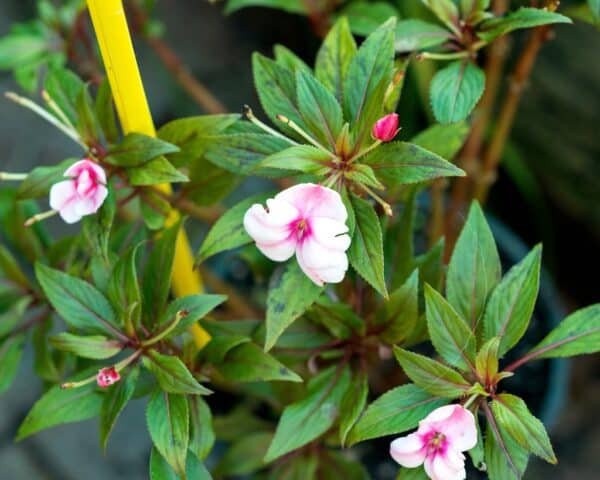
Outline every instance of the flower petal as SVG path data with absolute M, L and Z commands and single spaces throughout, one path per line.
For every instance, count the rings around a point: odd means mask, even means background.
M 409 435 L 395 439 L 390 446 L 390 454 L 395 461 L 403 467 L 412 468 L 418 467 L 424 462 L 427 450 L 424 445 L 421 438 L 418 434 L 414 433 Z
M 269 210 L 267 211 L 262 205 L 258 204 L 253 205 L 246 213 L 244 217 L 244 227 L 249 235 L 255 240 L 257 247 L 269 258 L 275 261 L 284 261 L 288 259 L 293 255 L 296 245 L 296 238 L 290 224 L 294 222 L 298 217 L 298 211 L 292 206 L 284 202 L 279 202 L 270 198 L 267 202 Z
M 53 210 L 59 211 L 72 201 L 77 198 L 77 193 L 74 180 L 66 180 L 57 183 L 52 186 L 50 190 L 49 200 L 50 206 Z
M 330 249 L 344 252 L 349 248 L 351 241 L 350 237 L 348 234 L 348 227 L 342 222 L 322 217 L 317 217 L 310 220 L 311 233 L 315 237 L 316 241 L 324 247 Z
M 477 430 L 474 416 L 470 411 L 459 405 L 448 405 L 435 410 L 424 419 L 421 423 L 427 425 L 432 429 L 445 435 L 451 448 L 457 451 L 465 451 L 474 448 L 477 443 Z
M 59 210 L 59 214 L 64 221 L 68 224 L 72 224 L 77 222 L 81 219 L 82 215 L 78 213 L 77 208 L 77 204 L 76 200 L 66 204 Z
M 444 456 L 439 454 L 435 454 L 426 458 L 424 464 L 425 470 L 428 476 L 433 480 L 462 480 L 466 479 L 466 471 L 464 467 L 464 460 L 460 467 L 456 468 L 452 463 L 448 462 Z
M 317 241 L 313 234 L 303 240 L 297 247 L 296 252 L 299 263 L 304 272 L 321 286 L 323 282 L 332 283 L 338 283 L 343 280 L 345 273 L 348 268 L 348 259 L 346 253 L 343 251 L 327 248 Z M 321 281 L 315 281 L 313 277 L 318 277 Z
M 106 175 L 104 169 L 100 166 L 94 162 L 88 159 L 83 159 L 71 165 L 65 172 L 63 176 L 76 178 L 80 176 L 83 171 L 88 171 L 89 175 L 93 178 L 95 182 L 105 184 L 107 183 Z
M 315 217 L 324 217 L 339 221 L 343 223 L 347 220 L 348 214 L 339 194 L 335 191 L 329 188 L 310 183 L 296 185 L 281 192 L 275 198 L 275 200 L 284 201 L 296 207 L 304 219 Z

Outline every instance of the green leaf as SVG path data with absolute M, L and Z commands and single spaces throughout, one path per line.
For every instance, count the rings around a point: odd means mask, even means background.
M 232 476 L 242 476 L 251 474 L 263 468 L 265 464 L 263 459 L 272 440 L 273 436 L 272 432 L 256 432 L 235 441 L 222 456 L 214 471 L 218 475 L 227 477 Z
M 334 95 L 323 86 L 312 74 L 300 71 L 296 72 L 296 85 L 298 105 L 300 113 L 310 133 L 319 141 L 324 145 L 330 147 L 333 151 L 344 121 L 341 107 Z
M 77 126 L 79 121 L 77 111 L 77 99 L 81 90 L 86 87 L 83 82 L 76 74 L 69 70 L 60 68 L 51 68 L 46 78 L 44 84 L 44 88 L 50 97 L 65 115 L 71 124 Z
M 112 337 L 124 338 L 123 334 L 119 331 L 115 313 L 107 299 L 96 288 L 84 281 L 54 269 L 40 263 L 36 263 L 35 268 L 37 278 L 44 292 L 52 305 L 70 327 L 79 330 L 103 333 L 107 333 Z
M 536 346 L 527 354 L 528 358 L 535 359 L 565 357 L 595 353 L 600 350 L 600 304 L 594 304 L 594 305 L 581 309 L 573 313 L 566 318 Z
M 394 388 L 385 393 L 368 406 L 365 412 L 351 431 L 347 441 L 350 446 L 364 440 L 402 433 L 417 426 L 418 422 L 438 407 L 445 405 L 448 401 L 443 398 L 434 397 L 414 384 L 409 384 Z
M 349 171 L 345 171 L 345 177 L 353 182 L 371 187 L 382 190 L 385 189 L 384 185 L 379 181 L 374 172 L 372 168 L 365 164 L 354 163 Z
M 438 25 L 417 19 L 400 20 L 396 27 L 395 50 L 400 53 L 422 50 L 442 44 L 450 39 L 451 34 L 447 29 L 443 28 Z
M 176 242 L 182 225 L 181 220 L 160 234 L 160 238 L 156 241 L 146 264 L 142 283 L 143 305 L 143 310 L 147 325 L 156 325 L 160 314 L 162 313 L 169 294 L 173 269 Z
M 286 454 L 307 444 L 327 431 L 334 423 L 337 417 L 341 400 L 348 387 L 350 380 L 350 375 L 347 368 L 341 370 L 334 366 L 312 379 L 308 386 L 307 396 L 303 399 L 287 406 L 282 413 L 274 438 L 264 458 L 266 462 L 272 461 Z
M 57 385 L 48 390 L 35 404 L 19 428 L 16 439 L 18 441 L 42 430 L 61 424 L 77 422 L 98 416 L 102 402 L 102 395 L 96 391 L 96 386 L 95 382 L 78 388 L 64 389 Z
M 221 374 L 226 381 L 235 382 L 266 382 L 279 381 L 302 382 L 302 378 L 294 372 L 281 363 L 274 357 L 266 353 L 258 346 L 253 343 L 244 342 L 244 343 L 231 349 L 226 355 L 223 364 L 215 366 L 216 370 Z
M 224 13 L 229 14 L 246 7 L 264 7 L 277 9 L 286 11 L 286 12 L 298 14 L 306 14 L 306 8 L 304 3 L 300 0 L 228 0 Z
M 290 142 L 285 139 L 265 133 L 234 133 L 217 135 L 210 138 L 206 154 L 206 158 L 214 164 L 232 173 L 244 175 L 261 175 L 271 177 L 282 176 L 286 174 L 277 169 L 259 168 L 260 163 L 270 155 L 277 153 L 291 146 Z
M 245 199 L 231 208 L 217 220 L 211 228 L 203 241 L 196 258 L 196 262 L 199 263 L 214 255 L 221 252 L 239 247 L 252 242 L 251 238 L 246 232 L 243 225 L 243 219 L 246 212 L 254 203 L 263 203 L 268 197 L 273 197 L 273 193 L 261 193 Z
M 343 8 L 340 12 L 340 15 L 347 16 L 352 32 L 358 35 L 365 36 L 370 34 L 391 17 L 398 16 L 398 12 L 393 6 L 388 3 L 382 2 L 368 2 L 363 0 L 359 0 L 351 3 Z
M 340 339 L 348 339 L 357 334 L 362 336 L 365 334 L 366 326 L 364 320 L 356 314 L 350 305 L 329 299 L 327 296 L 321 296 L 306 314 L 305 316 L 311 320 L 315 325 L 322 325 L 330 332 L 333 337 Z
M 137 167 L 147 163 L 156 158 L 166 154 L 179 152 L 180 149 L 176 146 L 163 140 L 138 133 L 128 133 L 119 144 L 111 148 L 108 155 L 105 159 L 106 162 L 121 167 Z
M 207 395 L 213 392 L 200 384 L 194 377 L 182 361 L 178 357 L 160 354 L 154 350 L 148 350 L 143 358 L 143 363 L 145 367 L 153 373 L 162 390 L 169 393 L 178 394 L 184 394 Z
M 384 297 L 388 297 L 384 273 L 383 242 L 381 228 L 377 215 L 369 202 L 351 194 L 350 199 L 355 216 L 356 223 L 352 240 L 348 253 L 350 263 L 357 272 Z
M 474 333 L 483 313 L 490 294 L 499 282 L 501 275 L 501 264 L 495 241 L 482 211 L 478 203 L 474 202 L 471 206 L 469 214 L 456 244 L 448 267 L 447 278 L 447 296 L 449 302 L 470 326 Z
M 131 186 L 144 186 L 168 183 L 189 182 L 188 177 L 180 172 L 164 157 L 160 156 L 141 165 L 134 167 L 127 168 L 127 172 Z
M 277 119 L 278 115 L 282 115 L 293 121 L 302 129 L 306 131 L 307 127 L 303 120 L 300 112 L 296 103 L 297 96 L 296 91 L 296 84 L 293 72 L 281 66 L 274 61 L 265 57 L 258 53 L 254 53 L 252 57 L 253 72 L 255 85 L 262 107 L 272 121 L 278 125 L 282 124 Z
M 368 377 L 365 372 L 359 372 L 351 381 L 349 386 L 341 401 L 340 410 L 339 434 L 341 446 L 344 446 L 349 433 L 358 420 L 366 405 L 369 392 Z
M 479 27 L 477 31 L 477 36 L 487 42 L 515 30 L 520 29 L 530 28 L 538 26 L 559 23 L 573 23 L 569 18 L 560 14 L 543 9 L 523 7 L 503 17 L 491 19 L 483 22 Z
M 526 469 L 529 455 L 527 451 L 518 444 L 505 432 L 499 429 L 494 419 L 494 424 L 488 422 L 485 439 L 485 461 L 488 475 L 490 480 L 521 480 Z
M 345 119 L 350 122 L 358 142 L 362 139 L 366 132 L 370 130 L 381 113 L 385 93 L 392 78 L 394 63 L 394 44 L 395 18 L 392 18 L 382 25 L 365 40 L 350 63 L 343 87 L 343 107 Z M 379 106 L 374 110 L 368 107 L 373 105 Z
M 0 395 L 9 389 L 17 374 L 20 363 L 22 357 L 25 340 L 25 334 L 21 334 L 19 335 L 14 335 L 0 341 L 0 364 L 2 367 L 0 370 Z
M 157 134 L 160 139 L 180 148 L 178 152 L 169 152 L 166 154 L 167 158 L 175 167 L 190 166 L 192 162 L 197 161 L 203 157 L 207 149 L 210 137 L 220 133 L 239 119 L 239 115 L 235 114 L 220 114 L 216 115 L 204 115 L 177 119 L 168 123 L 161 127 Z M 193 172 L 190 172 L 190 177 L 194 176 Z
M 391 188 L 397 185 L 417 183 L 441 177 L 460 176 L 466 175 L 462 170 L 435 154 L 415 144 L 404 142 L 391 142 L 382 145 L 369 154 L 364 161 L 374 169 L 378 178 Z
M 382 340 L 391 345 L 401 343 L 406 340 L 413 331 L 419 318 L 418 303 L 418 297 L 419 277 L 418 270 L 414 270 L 413 272 L 403 285 L 390 294 L 389 298 L 380 308 L 376 314 L 377 324 L 385 325 L 385 329 L 378 335 Z
M 30 289 L 30 282 L 17 261 L 8 249 L 1 244 L 0 245 L 0 272 L 5 278 L 26 289 Z
M 77 114 L 79 118 L 78 130 L 84 142 L 88 145 L 93 144 L 100 141 L 100 137 L 98 121 L 95 115 L 92 98 L 91 97 L 87 85 L 84 85 L 77 97 L 76 104 Z
M 107 141 L 113 144 L 117 142 L 119 137 L 119 130 L 113 105 L 113 97 L 109 81 L 107 77 L 105 77 L 100 85 L 96 96 L 95 105 L 95 115 Z
M 511 268 L 492 293 L 487 304 L 483 318 L 484 332 L 484 341 L 497 336 L 501 338 L 499 353 L 500 357 L 516 344 L 524 334 L 529 324 L 534 308 L 539 288 L 539 284 L 541 257 L 541 246 L 538 245 L 518 264 Z
M 421 0 L 441 21 L 455 31 L 459 20 L 459 14 L 457 6 L 453 0 Z
M 183 477 L 178 476 L 168 463 L 161 455 L 155 447 L 153 446 L 150 457 L 150 480 L 179 480 Z M 186 478 L 189 480 L 212 480 L 210 473 L 198 458 L 188 453 L 186 464 Z
M 139 374 L 139 367 L 135 366 L 115 385 L 106 391 L 102 403 L 99 420 L 100 430 L 100 442 L 103 449 L 106 450 L 109 436 L 119 416 L 134 394 Z
M 492 381 L 497 373 L 499 368 L 498 355 L 498 350 L 500 342 L 500 337 L 493 337 L 482 346 L 476 357 L 476 370 L 481 377 L 486 381 Z
M 470 125 L 465 121 L 446 124 L 435 124 L 424 130 L 412 139 L 411 142 L 447 160 L 452 160 L 463 146 L 470 131 Z
M 484 446 L 482 433 L 479 421 L 477 417 L 476 418 L 475 423 L 477 431 L 477 444 L 468 452 L 474 467 L 481 471 L 486 471 Z
M 296 261 L 292 259 L 283 270 L 276 271 L 271 281 L 267 301 L 265 351 L 269 351 L 276 344 L 277 340 L 286 329 L 315 302 L 324 289 L 310 280 L 302 271 Z
M 221 304 L 226 301 L 227 297 L 223 295 L 197 294 L 177 298 L 173 302 L 169 304 L 165 311 L 160 317 L 158 323 L 158 327 L 167 328 L 176 317 L 178 313 L 183 311 L 187 312 L 177 325 L 169 334 L 168 338 L 180 335 L 192 325 L 202 318 Z
M 56 165 L 36 167 L 31 170 L 24 181 L 21 182 L 17 190 L 17 198 L 22 200 L 32 198 L 46 197 L 49 193 L 51 186 L 66 179 L 63 173 L 77 160 L 73 159 L 68 159 Z
M 311 68 L 301 59 L 284 45 L 276 44 L 274 47 L 275 62 L 285 68 L 293 72 L 301 71 L 309 74 L 313 74 Z
M 21 66 L 29 64 L 39 59 L 48 51 L 49 47 L 47 40 L 40 33 L 32 31 L 20 31 L 16 29 L 0 39 L 0 70 L 11 70 Z
M 466 371 L 472 370 L 474 365 L 476 348 L 476 337 L 463 318 L 461 318 L 447 301 L 434 289 L 429 285 L 425 285 L 426 313 L 427 323 L 432 343 L 438 352 L 448 363 Z
M 513 395 L 507 394 L 499 394 L 491 404 L 492 410 L 500 428 L 507 432 L 520 446 L 524 448 L 550 463 L 557 464 L 557 460 L 552 448 L 548 435 L 541 421 L 532 415 L 523 400 Z
M 324 175 L 330 168 L 325 164 L 332 161 L 332 156 L 319 148 L 307 145 L 295 145 L 268 156 L 257 165 L 258 168 L 273 168 L 291 171 L 290 170 L 319 175 Z
M 425 356 L 417 354 L 394 346 L 394 354 L 408 377 L 418 386 L 434 395 L 451 399 L 460 397 L 468 391 L 471 385 L 459 373 L 443 364 Z
M 27 308 L 33 299 L 28 296 L 21 298 L 11 305 L 7 310 L 0 313 L 0 339 L 1 339 L 11 333 L 16 326 L 23 318 Z
M 463 120 L 470 114 L 483 93 L 485 85 L 485 73 L 478 67 L 469 61 L 459 61 L 454 62 L 436 73 L 431 83 L 431 104 L 435 118 L 441 123 L 451 123 Z
M 119 258 L 113 269 L 108 285 L 107 291 L 107 295 L 112 304 L 115 308 L 122 325 L 126 325 L 131 333 L 135 330 L 133 328 L 140 325 L 142 301 L 140 288 L 138 283 L 136 261 L 139 244 L 129 249 L 126 254 Z
M 149 400 L 146 412 L 147 425 L 153 444 L 163 457 L 178 475 L 185 477 L 187 452 L 189 443 L 189 418 L 188 405 L 185 396 L 169 394 L 157 390 Z
M 37 325 L 33 327 L 32 336 L 32 344 L 34 351 L 34 371 L 37 376 L 46 381 L 54 383 L 61 381 L 61 375 L 57 366 L 56 356 L 50 346 L 48 340 L 49 332 L 53 329 L 52 314 L 46 314 Z
M 338 101 L 343 104 L 344 95 L 343 90 L 351 61 L 355 55 L 357 49 L 355 41 L 350 30 L 347 18 L 341 17 L 334 25 L 329 32 L 317 54 L 315 65 L 315 73 L 316 77 L 329 91 L 333 93 Z
M 195 456 L 202 460 L 206 458 L 210 452 L 215 442 L 215 434 L 213 428 L 211 410 L 205 401 L 199 396 L 187 396 L 190 416 L 190 434 L 189 449 Z
M 79 357 L 93 359 L 107 359 L 113 357 L 124 348 L 121 342 L 102 336 L 97 335 L 91 336 L 79 336 L 66 332 L 49 337 L 49 343 L 59 350 L 73 353 Z

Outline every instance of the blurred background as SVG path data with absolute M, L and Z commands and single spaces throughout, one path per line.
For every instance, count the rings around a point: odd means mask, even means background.
M 560 317 L 564 312 L 598 301 L 598 282 L 600 226 L 600 75 L 600 32 L 585 22 L 555 28 L 556 38 L 544 45 L 524 95 L 497 182 L 492 191 L 487 208 L 500 225 L 510 251 L 519 237 L 527 247 L 543 241 L 547 307 Z M 259 109 L 251 74 L 250 55 L 255 49 L 271 56 L 274 43 L 284 44 L 311 65 L 320 42 L 305 17 L 261 8 L 248 8 L 225 17 L 220 4 L 212 5 L 202 0 L 159 0 L 155 17 L 161 20 L 165 40 L 197 79 L 231 112 L 238 112 L 245 103 Z M 146 478 L 150 442 L 145 432 L 144 405 L 133 401 L 118 424 L 104 457 L 98 445 L 95 421 L 54 428 L 16 445 L 12 441 L 18 426 L 41 391 L 41 383 L 31 375 L 31 355 L 22 365 L 17 383 L 0 398 L 0 478 L 20 480 L 123 479 L 134 480 Z M 597 356 L 575 360 L 552 370 L 553 380 L 540 375 L 532 377 L 534 382 L 546 382 L 556 391 L 544 392 L 553 406 L 544 412 L 560 463 L 557 468 L 532 460 L 526 479 L 589 480 L 600 478 L 600 363 Z M 1 98 L 0 103 L 0 170 L 22 172 L 38 165 L 55 163 L 78 152 L 50 127 L 25 110 Z M 146 42 L 137 40 L 136 48 L 156 124 L 160 125 L 173 118 L 204 113 L 178 85 Z M 400 107 L 405 136 L 426 125 L 427 119 L 410 71 Z M 0 5 L 0 37 L 7 33 L 12 24 L 35 17 L 35 0 L 1 0 Z M 0 72 L 0 92 L 19 89 L 9 73 Z M 513 35 L 513 53 L 526 38 L 526 32 Z M 400 3 L 418 0 L 396 0 Z

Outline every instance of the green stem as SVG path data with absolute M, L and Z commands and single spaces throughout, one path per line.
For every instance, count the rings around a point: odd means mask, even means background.
M 155 336 L 141 343 L 141 346 L 145 348 L 157 343 L 169 335 L 177 326 L 180 323 L 181 319 L 187 316 L 188 312 L 182 310 L 178 311 L 173 322 L 170 324 L 162 331 Z
M 376 140 L 375 142 L 366 148 L 357 153 L 355 156 L 350 159 L 348 163 L 352 163 L 358 159 L 369 153 L 373 150 L 381 145 L 382 141 L 380 140 Z
M 248 105 L 244 105 L 243 114 L 249 121 L 266 132 L 272 135 L 285 140 L 289 142 L 294 145 L 299 145 L 298 143 L 270 127 L 256 117 L 253 113 L 252 109 Z
M 11 181 L 22 181 L 26 179 L 28 175 L 29 174 L 23 173 L 16 173 L 0 172 L 0 180 Z
M 293 130 L 314 146 L 319 149 L 326 153 L 333 158 L 337 158 L 335 154 L 326 148 L 308 134 L 301 129 L 295 122 L 286 117 L 282 115 L 277 115 L 277 119 L 281 121 L 287 125 Z
M 45 212 L 34 215 L 25 221 L 24 225 L 25 227 L 29 227 L 38 222 L 55 215 L 59 212 L 55 210 L 50 210 Z

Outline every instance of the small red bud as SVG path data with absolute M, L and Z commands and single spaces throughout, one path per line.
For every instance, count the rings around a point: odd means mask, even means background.
M 119 381 L 120 380 L 120 376 L 116 369 L 114 367 L 109 367 L 101 369 L 98 373 L 96 379 L 98 385 L 102 388 L 106 388 Z
M 393 113 L 385 116 L 379 119 L 374 125 L 372 131 L 372 137 L 380 141 L 385 142 L 391 141 L 395 137 L 399 130 L 399 117 L 397 113 Z

